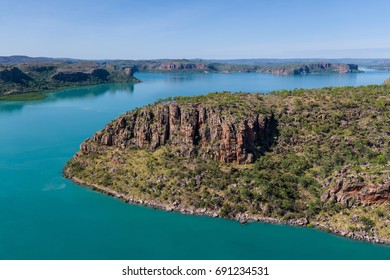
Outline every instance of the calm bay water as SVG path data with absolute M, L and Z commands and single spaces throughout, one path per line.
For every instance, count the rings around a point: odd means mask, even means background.
M 50 94 L 46 100 L 31 102 L 0 102 L 0 259 L 390 259 L 390 246 L 383 246 L 350 240 L 312 229 L 256 223 L 242 225 L 237 222 L 206 217 L 188 216 L 127 204 L 115 199 L 76 185 L 60 176 L 65 163 L 78 149 L 80 143 L 113 119 L 131 109 L 153 102 L 159 98 L 178 95 L 193 95 L 222 90 L 260 92 L 267 92 L 278 89 L 308 88 L 332 86 L 379 84 L 389 77 L 390 72 L 374 72 L 358 73 L 360 74 L 292 76 L 283 77 L 252 73 L 248 74 L 137 74 L 143 83 L 135 85 L 108 85 L 66 90 Z

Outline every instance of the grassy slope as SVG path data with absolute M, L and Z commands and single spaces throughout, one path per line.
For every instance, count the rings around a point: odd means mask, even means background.
M 360 206 L 351 208 L 335 203 L 324 203 L 319 199 L 324 190 L 324 181 L 345 166 L 370 183 L 370 180 L 381 182 L 388 180 L 390 153 L 389 149 L 390 135 L 390 86 L 368 86 L 360 87 L 328 88 L 313 90 L 280 91 L 263 97 L 268 108 L 274 112 L 278 122 L 278 136 L 272 148 L 251 165 L 240 165 L 224 164 L 210 160 L 177 156 L 174 147 L 164 147 L 154 152 L 134 148 L 123 150 L 114 147 L 99 149 L 99 153 L 91 155 L 80 154 L 68 163 L 66 169 L 67 176 L 80 178 L 89 185 L 96 184 L 106 186 L 126 195 L 168 205 L 180 205 L 185 208 L 206 208 L 224 217 L 235 218 L 244 213 L 254 217 L 272 217 L 285 220 L 307 217 L 311 223 L 351 230 L 370 232 L 374 230 L 385 239 L 390 239 L 390 218 L 388 205 L 364 207 Z M 201 99 L 205 102 L 213 102 L 214 98 L 196 97 L 193 100 Z M 365 171 L 371 173 L 370 177 L 363 176 Z M 192 101 L 186 97 L 178 102 Z

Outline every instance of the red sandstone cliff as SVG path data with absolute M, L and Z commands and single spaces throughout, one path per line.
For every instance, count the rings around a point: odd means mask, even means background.
M 226 106 L 205 106 L 200 103 L 180 104 L 176 102 L 160 103 L 127 113 L 109 124 L 101 131 L 97 132 L 93 137 L 81 145 L 81 152 L 88 152 L 94 148 L 90 145 L 91 141 L 101 145 L 116 146 L 124 149 L 130 146 L 154 150 L 163 145 L 169 145 L 177 149 L 180 154 L 186 156 L 197 155 L 201 157 L 209 157 L 226 163 L 253 163 L 259 152 L 261 145 L 271 133 L 269 127 L 273 117 L 272 113 L 262 114 L 251 111 L 237 111 L 238 105 L 231 104 L 231 111 L 226 113 Z M 262 98 L 248 95 L 248 102 L 255 106 L 262 102 Z

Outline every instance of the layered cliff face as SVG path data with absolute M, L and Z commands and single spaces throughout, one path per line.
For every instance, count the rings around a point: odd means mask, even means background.
M 254 65 L 219 63 L 215 62 L 193 61 L 184 59 L 182 60 L 160 61 L 129 61 L 117 62 L 118 65 L 124 65 L 132 68 L 134 72 L 193 72 L 216 73 L 258 72 L 279 75 L 301 75 L 315 73 L 346 73 L 359 72 L 358 65 L 354 64 L 330 63 L 323 62 L 296 64 L 272 65 Z
M 93 147 L 89 144 L 93 142 L 100 145 L 115 146 L 125 149 L 129 147 L 145 148 L 153 151 L 164 145 L 176 148 L 180 154 L 187 157 L 196 155 L 204 158 L 208 157 L 225 163 L 253 163 L 264 146 L 271 134 L 270 127 L 273 121 L 273 115 L 269 113 L 259 113 L 264 106 L 261 96 L 256 95 L 240 94 L 240 103 L 233 103 L 237 96 L 228 93 L 221 102 L 232 102 L 227 108 L 223 104 L 215 105 L 204 105 L 200 102 L 163 102 L 127 113 L 114 121 L 81 145 L 81 152 L 93 152 Z M 241 103 L 243 102 L 254 110 L 243 110 Z
M 173 60 L 165 62 L 153 61 L 143 61 L 125 62 L 124 65 L 128 65 L 136 72 L 214 72 L 217 70 L 213 66 L 213 64 L 200 62 L 192 62 L 188 60 Z
M 296 65 L 276 66 L 272 68 L 268 69 L 259 69 L 258 72 L 265 72 L 277 75 L 303 75 L 315 73 L 347 73 L 358 72 L 358 65 L 354 64 L 340 64 L 320 62 L 321 63 L 312 63 L 301 65 Z
M 181 63 L 175 62 L 177 63 L 161 63 L 163 64 L 159 65 L 158 70 L 195 70 L 206 71 L 210 68 L 208 64 L 204 63 Z

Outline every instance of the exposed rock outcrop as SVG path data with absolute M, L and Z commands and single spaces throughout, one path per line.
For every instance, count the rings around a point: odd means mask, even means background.
M 205 63 L 162 63 L 158 68 L 158 70 L 207 70 L 209 69 L 209 65 Z
M 160 103 L 127 113 L 106 126 L 103 130 L 95 134 L 92 139 L 88 140 L 81 145 L 81 151 L 88 152 L 94 149 L 90 142 L 110 146 L 117 146 L 122 148 L 133 147 L 145 148 L 150 150 L 154 150 L 163 145 L 169 145 L 176 148 L 180 154 L 186 156 L 197 155 L 203 157 L 210 157 L 222 162 L 251 163 L 255 160 L 267 139 L 271 134 L 270 127 L 274 118 L 271 113 L 265 114 L 257 113 L 251 110 L 240 111 L 240 105 L 230 104 L 231 108 L 220 105 L 212 106 L 206 106 L 198 102 L 183 103 L 177 102 L 160 102 Z M 262 98 L 257 95 L 241 94 L 243 102 L 253 103 L 250 105 L 256 107 L 262 106 Z
M 319 63 L 312 63 L 303 65 L 293 66 L 289 65 L 285 66 L 279 66 L 268 69 L 259 69 L 258 72 L 264 72 L 273 74 L 278 75 L 302 75 L 314 73 L 350 73 L 359 71 L 358 69 L 358 65 L 354 64 L 338 64 L 321 62 Z
M 181 60 L 155 61 L 124 61 L 118 64 L 133 68 L 133 72 L 201 72 L 208 73 L 212 72 L 223 73 L 233 73 L 242 72 L 246 73 L 253 72 L 257 72 L 268 73 L 278 75 L 301 75 L 315 73 L 344 73 L 359 72 L 358 65 L 354 64 L 331 63 L 323 62 L 295 64 L 273 65 L 253 65 L 220 63 L 200 61 L 194 61 L 183 59 Z
M 346 166 L 335 174 L 325 182 L 324 187 L 328 189 L 321 197 L 323 202 L 332 201 L 341 203 L 349 207 L 356 205 L 374 205 L 387 204 L 390 200 L 390 173 L 386 170 L 372 174 L 363 171 L 358 174 L 351 171 L 351 166 Z
M 130 63 L 134 72 L 192 72 L 218 72 L 218 68 L 217 70 L 212 63 L 194 62 L 187 60 L 180 60 L 178 61 L 161 62 L 155 61 L 142 61 Z

